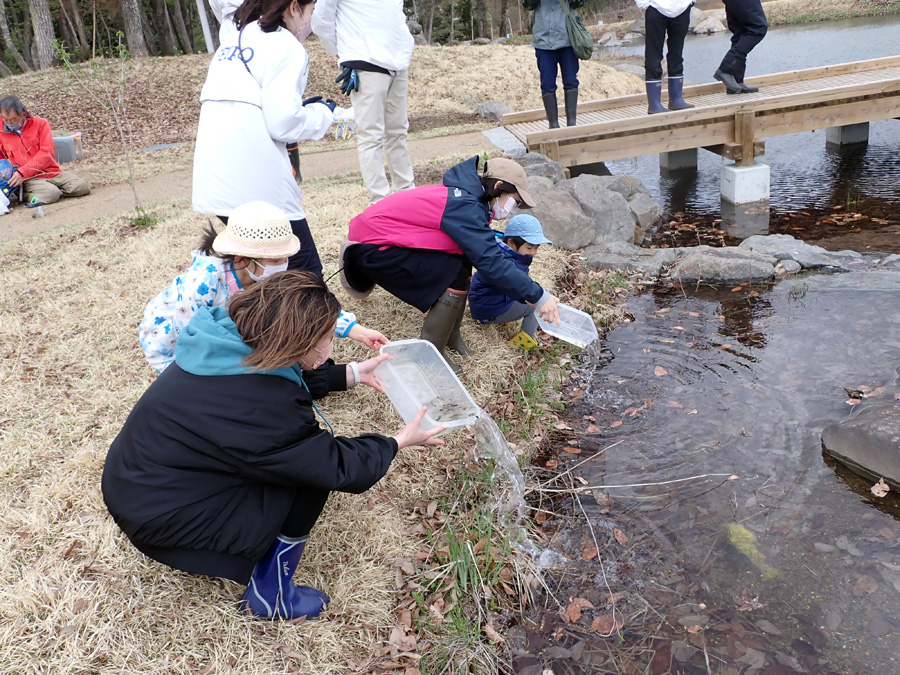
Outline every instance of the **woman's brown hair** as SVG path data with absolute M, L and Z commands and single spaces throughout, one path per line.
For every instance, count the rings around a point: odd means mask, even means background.
M 284 27 L 283 16 L 284 11 L 295 1 L 297 2 L 301 9 L 306 5 L 316 1 L 312 0 L 245 0 L 234 13 L 233 20 L 239 30 L 253 21 L 258 21 L 262 31 L 267 33 L 275 31 L 280 27 Z
M 309 271 L 290 270 L 269 277 L 234 296 L 230 301 L 229 313 L 245 343 L 253 349 L 243 362 L 256 370 L 271 370 L 294 365 L 319 342 L 333 332 L 340 310 L 340 305 L 321 277 Z

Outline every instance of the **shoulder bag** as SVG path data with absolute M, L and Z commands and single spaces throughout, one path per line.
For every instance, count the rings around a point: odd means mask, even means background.
M 568 0 L 559 0 L 566 13 L 566 23 L 569 40 L 577 58 L 580 60 L 590 60 L 592 56 L 594 44 L 591 36 L 583 24 L 581 18 L 570 9 Z

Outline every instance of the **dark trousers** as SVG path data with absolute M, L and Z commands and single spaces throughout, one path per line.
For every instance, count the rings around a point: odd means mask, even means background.
M 281 528 L 281 534 L 290 537 L 300 537 L 308 535 L 318 519 L 327 501 L 330 492 L 326 490 L 321 490 L 305 487 L 298 490 L 296 494 L 290 510 Z
M 737 82 L 743 82 L 746 66 L 746 58 L 749 53 L 766 35 L 768 26 L 767 20 L 760 0 L 724 0 L 726 11 L 727 26 L 732 33 L 731 48 L 721 62 L 720 70 L 733 76 Z
M 542 93 L 554 93 L 558 90 L 556 83 L 558 71 L 561 71 L 564 90 L 577 89 L 579 85 L 577 75 L 579 68 L 579 62 L 571 46 L 555 50 L 535 49 Z
M 651 6 L 646 9 L 645 16 L 646 33 L 645 42 L 645 80 L 650 81 L 662 80 L 662 74 L 663 43 L 667 44 L 667 72 L 669 77 L 683 77 L 683 49 L 685 37 L 688 31 L 690 22 L 690 7 L 676 17 L 672 18 L 666 16 Z
M 311 271 L 319 276 L 323 276 L 323 267 L 306 219 L 290 221 L 293 234 L 298 237 L 300 244 L 300 250 L 288 259 L 288 269 L 298 269 Z M 227 225 L 229 217 L 223 216 L 217 216 L 222 223 Z

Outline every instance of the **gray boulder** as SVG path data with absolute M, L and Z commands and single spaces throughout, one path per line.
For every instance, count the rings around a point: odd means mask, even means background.
M 584 264 L 595 269 L 608 269 L 632 273 L 637 273 L 646 278 L 655 279 L 659 277 L 664 267 L 674 262 L 677 254 L 677 249 L 646 249 L 622 242 L 607 242 L 587 247 L 583 252 L 582 256 Z
M 623 63 L 615 66 L 615 70 L 628 73 L 633 74 L 642 78 L 646 77 L 645 76 L 645 69 L 641 66 L 635 64 Z
M 595 234 L 592 243 L 618 241 L 633 244 L 635 240 L 635 221 L 627 200 L 622 194 L 604 188 L 605 177 L 596 176 L 589 174 L 582 174 L 576 178 L 558 182 L 558 187 L 573 197 L 587 216 L 594 222 Z
M 784 234 L 773 234 L 771 235 L 754 235 L 744 240 L 739 244 L 738 248 L 774 257 L 780 260 L 792 260 L 798 263 L 805 269 L 815 269 L 821 271 L 844 272 L 849 271 L 839 260 L 832 256 L 823 248 L 811 245 Z
M 484 37 L 479 37 L 472 40 L 473 44 L 482 46 L 491 44 L 491 39 Z
M 407 20 L 407 26 L 409 31 L 413 36 L 418 35 L 422 33 L 422 26 L 418 23 L 411 20 Z
M 428 43 L 424 35 L 420 33 L 413 36 L 415 45 L 427 45 Z
M 692 30 L 693 34 L 709 34 L 725 32 L 726 28 L 721 21 L 713 17 L 707 17 L 694 26 Z
M 540 176 L 550 179 L 554 184 L 565 179 L 565 167 L 560 163 L 550 159 L 542 154 L 529 152 L 515 159 L 525 170 L 530 179 L 533 176 Z
M 504 103 L 497 101 L 486 101 L 478 104 L 474 110 L 474 114 L 490 119 L 499 121 L 502 117 L 502 115 L 512 112 Z
M 895 401 L 882 401 L 880 402 L 861 405 L 853 418 L 827 427 L 822 431 L 822 442 L 826 453 L 833 457 L 855 472 L 868 478 L 874 482 L 883 477 L 895 489 L 900 488 L 900 445 L 897 440 L 900 436 L 900 405 Z
M 685 254 L 668 273 L 673 280 L 688 283 L 725 284 L 741 283 L 746 281 L 755 282 L 767 281 L 774 277 L 775 258 L 733 247 L 723 248 L 712 248 L 705 245 L 682 250 Z
M 643 232 L 647 232 L 654 228 L 659 220 L 661 213 L 661 208 L 650 195 L 644 192 L 638 192 L 627 200 L 637 225 Z
M 706 18 L 707 14 L 703 11 L 692 5 L 690 16 L 689 30 L 693 30 L 694 27 L 704 19 Z
M 540 219 L 545 236 L 552 241 L 554 245 L 566 249 L 573 250 L 585 247 L 594 240 L 594 222 L 584 214 L 577 201 L 568 194 L 556 188 L 552 180 L 541 176 L 529 177 L 529 191 L 534 197 L 537 204 L 529 213 Z
M 621 46 L 622 42 L 617 36 L 615 32 L 610 32 L 605 34 L 598 40 L 597 45 L 601 47 L 612 47 Z
M 627 32 L 632 32 L 637 33 L 641 35 L 645 35 L 646 31 L 645 20 L 643 16 L 642 17 L 632 22 L 627 28 Z
M 643 32 L 628 32 L 621 38 L 624 43 L 632 42 L 639 39 L 643 39 Z
M 639 192 L 650 194 L 638 179 L 631 176 L 623 175 L 609 175 L 607 176 L 599 176 L 601 182 L 599 184 L 605 189 L 620 193 L 625 199 L 629 199 Z
M 507 44 L 507 38 L 503 37 L 502 37 L 494 39 L 489 43 L 492 45 L 496 45 Z

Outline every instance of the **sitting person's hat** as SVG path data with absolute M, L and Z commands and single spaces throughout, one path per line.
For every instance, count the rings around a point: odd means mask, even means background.
M 244 204 L 234 209 L 229 217 L 225 230 L 216 236 L 211 249 L 217 254 L 224 255 L 239 256 L 256 259 L 273 259 L 289 257 L 300 251 L 300 241 L 292 232 L 290 220 L 282 210 L 268 203 L 260 201 L 252 201 Z
M 524 169 L 516 162 L 512 160 L 504 158 L 492 158 L 487 161 L 484 175 L 489 178 L 493 178 L 504 181 L 515 186 L 517 192 L 521 200 L 520 208 L 533 208 L 536 204 L 532 196 L 527 192 L 528 186 L 528 180 Z
M 508 221 L 503 235 L 509 237 L 515 236 L 520 238 L 531 245 L 552 244 L 543 234 L 541 223 L 536 217 L 526 214 L 517 214 Z

